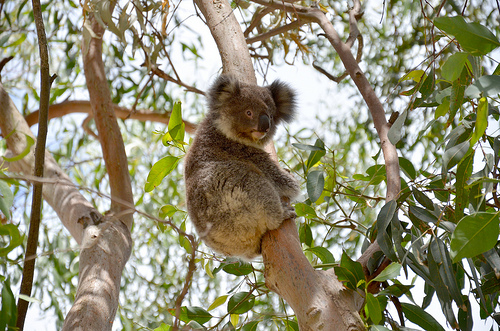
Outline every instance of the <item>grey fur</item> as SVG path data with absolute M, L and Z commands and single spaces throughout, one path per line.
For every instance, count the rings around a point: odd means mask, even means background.
M 299 192 L 299 185 L 295 178 L 276 163 L 263 148 L 275 133 L 277 124 L 283 121 L 291 121 L 295 111 L 295 93 L 287 84 L 277 81 L 266 87 L 242 84 L 231 76 L 223 75 L 218 77 L 208 93 L 209 110 L 205 119 L 199 126 L 192 144 L 185 158 L 186 197 L 188 213 L 199 235 L 210 248 L 227 256 L 235 256 L 249 260 L 259 255 L 261 251 L 261 238 L 266 231 L 278 228 L 285 219 L 297 217 L 294 210 L 286 201 L 295 198 Z

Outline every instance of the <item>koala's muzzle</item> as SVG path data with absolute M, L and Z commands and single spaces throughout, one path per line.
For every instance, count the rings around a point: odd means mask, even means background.
M 260 115 L 259 119 L 258 130 L 260 132 L 268 132 L 270 128 L 271 124 L 269 116 L 264 114 L 265 115 Z

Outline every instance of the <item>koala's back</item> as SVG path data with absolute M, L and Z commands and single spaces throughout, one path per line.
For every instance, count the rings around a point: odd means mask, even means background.
M 209 247 L 222 254 L 250 259 L 260 254 L 260 243 L 262 235 L 270 229 L 269 223 L 274 223 L 276 228 L 280 225 L 283 212 L 278 191 L 271 180 L 259 166 L 265 158 L 272 162 L 265 151 L 232 141 L 221 134 L 211 126 L 207 128 L 202 125 L 202 130 L 198 132 L 185 160 L 186 195 L 189 214 L 199 235 Z

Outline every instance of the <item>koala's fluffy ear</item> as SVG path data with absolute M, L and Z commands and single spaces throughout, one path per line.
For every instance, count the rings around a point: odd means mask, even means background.
M 273 99 L 275 103 L 277 111 L 275 118 L 277 120 L 282 120 L 288 122 L 292 120 L 296 110 L 296 94 L 294 90 L 287 84 L 276 79 L 271 85 L 267 87 L 270 91 Z
M 210 89 L 208 93 L 209 103 L 212 109 L 215 109 L 222 104 L 232 97 L 237 96 L 240 92 L 240 84 L 238 80 L 234 76 L 228 75 L 220 75 L 215 81 Z

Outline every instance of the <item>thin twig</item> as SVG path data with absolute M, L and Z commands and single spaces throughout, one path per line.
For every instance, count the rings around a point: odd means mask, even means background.
M 48 122 L 48 111 L 50 99 L 50 88 L 51 82 L 47 42 L 42 15 L 41 5 L 39 0 L 32 0 L 33 11 L 38 39 L 40 58 L 40 76 L 41 80 L 40 101 L 40 117 L 35 152 L 35 162 L 34 175 L 37 177 L 43 177 L 45 156 L 45 150 Z M 33 186 L 33 194 L 27 245 L 25 255 L 25 257 L 36 256 L 36 252 L 38 244 L 39 230 L 41 217 L 42 201 L 42 183 L 35 183 Z M 35 259 L 27 259 L 24 263 L 20 294 L 30 296 L 32 291 L 35 263 Z M 18 318 L 16 326 L 21 330 L 23 330 L 29 302 L 19 297 L 18 304 Z

